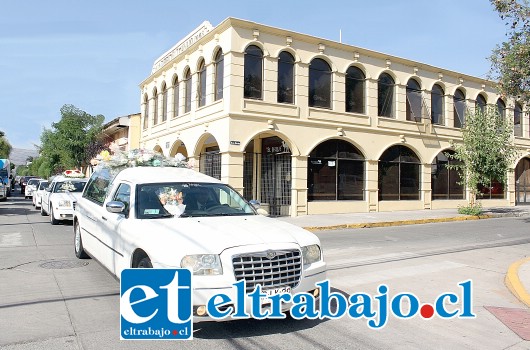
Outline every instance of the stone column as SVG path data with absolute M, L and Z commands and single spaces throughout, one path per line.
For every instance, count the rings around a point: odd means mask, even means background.
M 379 212 L 378 203 L 378 168 L 379 160 L 367 160 L 365 164 L 366 164 L 366 181 L 365 179 L 366 187 L 365 192 L 366 200 L 368 204 L 368 212 Z

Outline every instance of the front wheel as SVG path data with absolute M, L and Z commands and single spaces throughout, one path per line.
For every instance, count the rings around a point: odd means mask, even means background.
M 81 230 L 80 226 L 77 222 L 74 226 L 74 248 L 76 257 L 80 259 L 85 259 L 90 257 L 86 254 L 86 253 L 83 247 L 81 234 Z
M 138 263 L 137 268 L 151 268 L 153 267 L 151 261 L 149 257 L 143 257 Z
M 58 224 L 58 220 L 56 220 L 53 212 L 53 208 L 50 204 L 49 210 L 50 220 L 51 225 L 56 225 Z

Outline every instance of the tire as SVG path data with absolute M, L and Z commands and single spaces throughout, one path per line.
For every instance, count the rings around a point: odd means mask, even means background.
M 75 223 L 74 226 L 74 250 L 75 254 L 78 259 L 86 259 L 90 257 L 86 254 L 86 253 L 83 247 L 81 233 L 81 228 L 79 224 L 80 223 Z
M 41 216 L 46 216 L 47 214 L 44 209 L 44 206 L 41 204 L 40 210 Z
M 49 213 L 50 217 L 50 221 L 51 225 L 56 225 L 60 222 L 59 221 L 55 219 L 53 212 L 53 208 L 50 202 Z
M 149 257 L 145 256 L 146 257 L 141 258 L 138 263 L 136 267 L 137 268 L 151 268 L 153 267 L 151 261 Z

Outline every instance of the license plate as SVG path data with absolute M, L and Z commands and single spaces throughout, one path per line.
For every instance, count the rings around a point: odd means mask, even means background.
M 287 286 L 283 286 L 285 287 L 278 287 L 278 288 L 262 290 L 262 293 L 266 295 L 266 296 L 261 298 L 260 301 L 262 305 L 271 303 L 270 297 L 275 295 L 282 294 L 291 294 L 291 287 Z

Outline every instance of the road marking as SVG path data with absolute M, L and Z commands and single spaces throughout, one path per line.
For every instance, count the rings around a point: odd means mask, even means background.
M 17 232 L 13 233 L 11 233 L 1 234 L 0 241 L 0 247 L 5 247 L 22 246 L 22 237 L 21 233 Z

